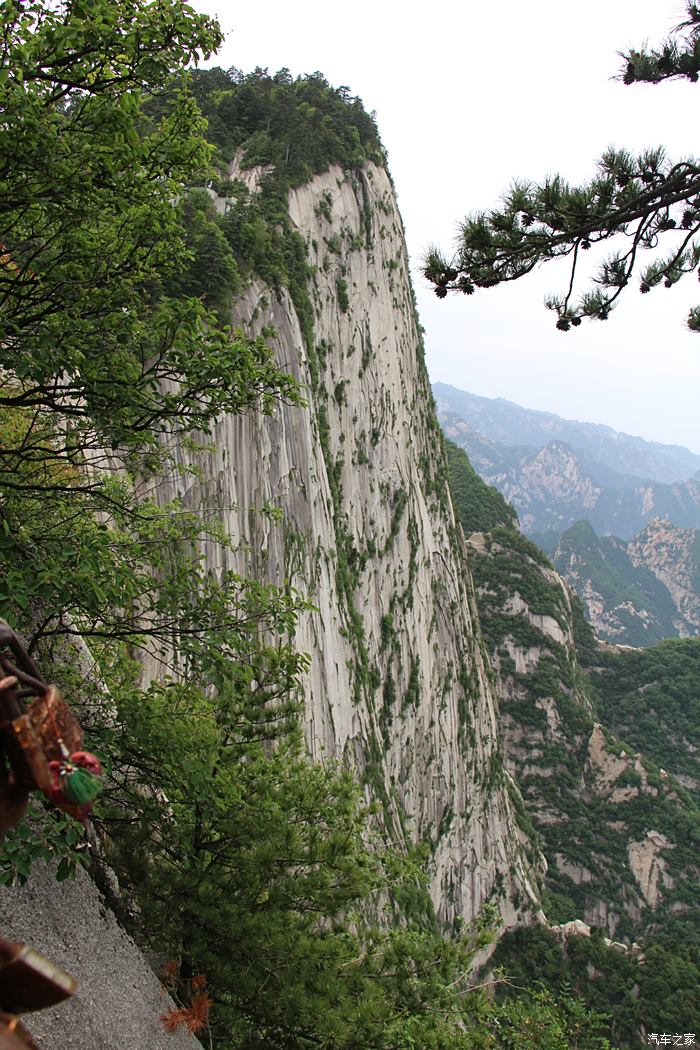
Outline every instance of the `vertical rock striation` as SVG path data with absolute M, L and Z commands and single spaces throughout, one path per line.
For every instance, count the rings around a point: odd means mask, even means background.
M 443 448 L 422 355 L 402 227 L 389 177 L 384 169 L 369 163 L 352 174 L 335 167 L 290 193 L 290 218 L 305 240 L 312 269 L 313 340 L 304 340 L 299 318 L 287 293 L 252 284 L 236 305 L 238 320 L 252 333 L 267 332 L 281 362 L 305 384 L 308 409 L 281 406 L 275 417 L 225 418 L 215 428 L 215 451 L 196 456 L 201 475 L 164 484 L 160 494 L 219 515 L 241 547 L 225 567 L 213 548 L 207 552 L 211 569 L 232 568 L 301 590 L 316 608 L 300 622 L 295 642 L 313 658 L 305 692 L 307 742 L 314 757 L 337 756 L 357 768 L 370 799 L 381 803 L 384 830 L 397 841 L 429 843 L 432 853 L 430 896 L 442 919 L 473 918 L 487 899 L 498 900 L 506 925 L 536 904 L 532 862 L 514 817 L 512 783 L 503 768 L 492 679 L 481 645 L 465 545 L 452 513 Z M 281 519 L 267 513 L 279 507 Z

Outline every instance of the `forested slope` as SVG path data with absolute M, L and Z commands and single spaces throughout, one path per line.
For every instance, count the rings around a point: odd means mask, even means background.
M 523 794 L 526 818 L 531 819 L 548 862 L 544 907 L 552 924 L 581 919 L 600 931 L 592 940 L 572 934 L 563 940 L 544 930 L 521 930 L 505 939 L 496 957 L 529 980 L 540 978 L 558 989 L 568 980 L 594 1005 L 613 1013 L 615 1034 L 624 1046 L 637 1046 L 639 1025 L 669 1027 L 692 1029 L 696 997 L 700 988 L 700 888 L 696 847 L 700 830 L 693 721 L 695 699 L 700 685 L 696 665 L 700 650 L 697 642 L 670 642 L 645 650 L 619 651 L 596 642 L 578 601 L 539 550 L 514 528 L 512 509 L 503 500 L 496 516 L 494 499 L 503 499 L 476 477 L 461 449 L 450 450 L 451 477 L 458 515 L 467 527 L 482 627 L 498 671 L 505 758 Z M 641 943 L 642 955 L 613 951 L 604 938 Z

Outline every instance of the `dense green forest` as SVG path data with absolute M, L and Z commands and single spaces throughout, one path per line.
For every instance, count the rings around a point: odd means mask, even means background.
M 271 179 L 292 186 L 300 185 L 335 163 L 347 169 L 355 168 L 368 159 L 382 164 L 385 158 L 374 119 L 367 114 L 359 98 L 351 96 L 348 87 L 332 88 L 320 72 L 295 78 L 285 68 L 272 75 L 260 68 L 249 74 L 233 69 L 225 72 L 219 68 L 192 72 L 190 89 L 207 121 L 207 140 L 216 146 L 216 160 L 225 167 L 238 149 L 242 151 L 244 167 L 272 165 Z
M 300 320 L 308 351 L 314 353 L 313 314 L 308 284 L 311 275 L 304 241 L 289 220 L 288 191 L 335 163 L 352 171 L 368 160 L 383 164 L 384 154 L 374 121 L 346 88 L 333 89 L 320 73 L 293 79 L 285 69 L 272 76 L 260 68 L 249 74 L 216 68 L 191 72 L 188 88 L 207 121 L 207 138 L 215 147 L 208 167 L 200 170 L 191 185 L 207 186 L 226 200 L 225 216 L 217 216 L 208 193 L 190 189 L 181 204 L 185 243 L 190 255 L 189 264 L 169 287 L 178 294 L 196 295 L 224 319 L 236 292 L 250 279 L 258 276 L 274 290 L 288 289 Z M 242 169 L 262 165 L 264 170 L 258 192 L 250 192 L 241 180 L 230 180 L 226 174 L 234 155 L 239 157 Z M 174 96 L 164 93 L 148 101 L 146 108 L 152 119 L 170 113 Z
M 700 982 L 700 951 L 697 944 L 680 940 L 672 933 L 665 937 L 653 938 L 635 958 L 606 945 L 602 931 L 594 929 L 590 938 L 570 936 L 565 944 L 545 927 L 519 929 L 509 933 L 498 946 L 493 962 L 504 967 L 516 987 L 538 982 L 552 994 L 570 993 L 572 988 L 592 1008 L 611 1018 L 616 1046 L 633 1050 L 640 1046 L 640 1025 L 648 1032 L 687 1033 L 697 1028 L 697 1005 Z M 499 988 L 499 993 L 504 999 L 511 991 Z
M 373 122 L 345 89 L 331 89 L 322 77 L 182 71 L 198 54 L 208 55 L 222 41 L 217 23 L 169 0 L 77 3 L 58 8 L 35 0 L 1 7 L 8 76 L 0 84 L 5 118 L 0 126 L 0 201 L 4 234 L 0 347 L 0 610 L 79 713 L 109 776 L 93 822 L 122 883 L 132 928 L 141 942 L 169 955 L 167 982 L 181 1005 L 164 1023 L 199 1033 L 208 1045 L 244 1048 L 478 1048 L 605 1049 L 604 1023 L 566 994 L 536 988 L 497 1005 L 468 983 L 472 953 L 489 938 L 489 915 L 472 929 L 448 936 L 428 908 L 422 855 L 407 856 L 376 840 L 359 787 L 343 767 L 312 763 L 303 752 L 300 720 L 306 659 L 294 647 L 294 627 L 305 596 L 230 574 L 205 571 L 201 541 L 224 548 L 233 542 L 217 521 L 175 502 L 161 507 L 147 494 L 162 475 L 178 470 L 177 443 L 196 444 L 223 413 L 272 412 L 281 400 L 301 403 L 303 391 L 277 367 L 266 341 L 232 330 L 227 321 L 232 296 L 253 275 L 290 290 L 308 339 L 312 334 L 305 251 L 286 216 L 286 190 L 334 161 L 351 167 L 383 157 Z M 31 818 L 4 839 L 0 881 L 25 880 L 35 859 L 54 860 L 60 879 L 86 860 L 80 827 L 35 803 Z M 226 217 L 218 217 L 201 189 L 239 147 L 247 163 L 275 165 L 254 200 L 239 186 L 219 186 L 233 201 Z M 143 685 L 138 656 L 144 650 L 169 663 L 167 677 Z M 401 903 L 411 897 L 424 903 L 411 921 Z M 86 653 L 97 670 L 85 673 Z
M 517 527 L 517 515 L 514 509 L 501 495 L 498 490 L 484 483 L 472 466 L 465 451 L 447 439 L 445 443 L 449 470 L 450 485 L 456 514 L 465 533 L 482 531 L 486 532 L 495 527 Z
M 680 778 L 690 792 L 700 798 L 700 670 L 700 645 L 697 640 L 671 639 L 648 649 L 617 652 L 602 651 L 589 667 L 597 689 L 599 714 L 617 734 L 636 750 L 642 751 L 669 772 Z

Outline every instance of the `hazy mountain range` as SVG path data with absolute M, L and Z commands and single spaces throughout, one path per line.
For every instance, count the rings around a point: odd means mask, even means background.
M 563 420 L 553 414 L 529 410 L 505 400 L 484 398 L 438 383 L 433 388 L 441 423 L 447 436 L 466 451 L 473 466 L 485 481 L 497 488 L 516 509 L 522 530 L 539 544 L 582 599 L 588 617 L 601 639 L 646 647 L 668 637 L 693 637 L 700 634 L 700 471 L 700 457 L 689 450 L 619 433 L 607 426 Z
M 520 447 L 521 451 L 536 451 L 553 442 L 565 443 L 575 449 L 580 462 L 600 485 L 619 484 L 631 487 L 640 479 L 668 484 L 677 481 L 684 481 L 700 470 L 700 456 L 681 446 L 663 444 L 624 434 L 604 425 L 567 420 L 554 414 L 525 408 L 503 398 L 491 399 L 471 394 L 444 383 L 435 383 L 432 388 L 440 417 L 451 414 L 464 420 L 492 446 Z
M 623 434 L 601 425 L 567 421 L 548 413 L 528 410 L 504 400 L 479 397 L 440 383 L 433 387 L 441 424 L 447 436 L 466 451 L 477 472 L 515 507 L 523 531 L 552 549 L 558 536 L 577 521 L 587 519 L 599 534 L 613 534 L 629 540 L 650 520 L 661 517 L 685 528 L 700 528 L 700 456 L 680 446 L 670 446 Z

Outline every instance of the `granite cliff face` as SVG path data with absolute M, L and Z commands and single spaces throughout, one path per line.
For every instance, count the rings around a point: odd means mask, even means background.
M 201 478 L 163 486 L 162 499 L 179 496 L 189 505 L 220 516 L 241 547 L 229 567 L 299 589 L 316 607 L 299 625 L 295 643 L 312 656 L 305 697 L 307 746 L 315 757 L 340 756 L 358 770 L 370 799 L 381 802 L 385 829 L 395 840 L 430 842 L 432 853 L 430 893 L 442 918 L 474 917 L 488 898 L 498 901 L 506 925 L 536 902 L 530 858 L 538 859 L 518 828 L 510 796 L 517 794 L 502 768 L 497 711 L 490 672 L 482 650 L 465 545 L 453 517 L 442 444 L 423 361 L 400 219 L 387 171 L 370 163 L 351 173 L 335 167 L 290 193 L 289 213 L 304 239 L 312 266 L 313 344 L 305 345 L 296 311 L 287 295 L 253 283 L 236 304 L 236 317 L 252 334 L 265 330 L 283 363 L 307 388 L 308 409 L 281 406 L 275 417 L 224 418 L 215 430 L 215 451 L 195 457 Z
M 700 579 L 700 547 L 697 530 L 681 528 L 666 520 L 655 519 L 627 545 L 627 553 L 634 567 L 646 567 L 668 589 L 678 613 L 680 636 L 694 636 L 700 633 L 700 594 L 697 589 Z

